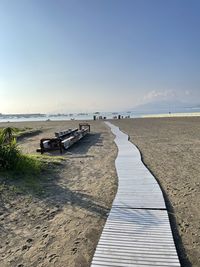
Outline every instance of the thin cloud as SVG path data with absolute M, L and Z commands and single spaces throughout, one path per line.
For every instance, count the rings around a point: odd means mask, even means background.
M 144 96 L 143 101 L 145 102 L 149 102 L 157 100 L 169 100 L 176 99 L 177 97 L 177 93 L 173 90 L 164 90 L 160 91 L 156 90 L 153 90 L 149 92 L 145 95 Z

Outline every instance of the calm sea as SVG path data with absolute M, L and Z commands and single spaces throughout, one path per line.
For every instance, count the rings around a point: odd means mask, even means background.
M 39 116 L 39 115 L 34 116 L 30 116 L 12 115 L 0 115 L 0 122 L 14 122 L 33 121 L 45 121 L 50 120 L 54 121 L 61 120 L 93 120 L 94 116 L 98 119 L 100 115 L 103 118 L 111 119 L 115 116 L 121 115 L 121 116 L 125 117 L 129 116 L 130 118 L 134 118 L 139 116 L 140 115 L 137 116 L 131 112 L 122 112 L 116 113 L 106 112 L 102 112 L 98 114 L 91 113 L 85 114 L 75 114 L 77 113 L 66 115 L 43 115 Z
M 157 117 L 178 116 L 200 116 L 200 109 L 196 110 L 188 110 L 183 109 L 185 110 L 179 110 L 172 112 L 174 113 L 169 113 L 162 110 L 158 111 L 153 111 L 140 112 L 136 111 L 118 112 L 101 112 L 98 114 L 93 113 L 83 114 L 78 114 L 74 113 L 74 114 L 63 115 L 59 114 L 55 115 L 48 115 L 50 114 L 38 116 L 40 115 L 36 115 L 34 116 L 12 115 L 1 115 L 0 113 L 0 122 L 13 122 L 34 121 L 46 121 L 50 120 L 54 121 L 61 120 L 93 120 L 94 116 L 98 119 L 99 116 L 103 117 L 101 118 L 111 119 L 120 115 L 124 118 L 128 117 L 132 118 L 149 117 L 153 116 Z

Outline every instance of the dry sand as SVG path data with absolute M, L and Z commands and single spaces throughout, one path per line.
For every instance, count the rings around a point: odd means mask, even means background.
M 0 266 L 5 267 L 43 267 L 55 266 L 62 267 L 89 267 L 96 246 L 117 188 L 117 179 L 114 165 L 114 161 L 117 154 L 117 149 L 113 141 L 113 136 L 108 128 L 100 121 L 92 122 L 92 133 L 83 139 L 80 144 L 75 145 L 63 156 L 67 159 L 63 166 L 47 179 L 43 185 L 45 195 L 40 196 L 29 193 L 19 194 L 10 194 L 6 195 L 7 189 L 1 191 L 0 205 L 0 233 L 1 237 L 0 252 Z M 113 120 L 111 121 L 129 134 L 132 142 L 138 146 L 142 154 L 142 159 L 161 185 L 166 200 L 176 244 L 180 258 L 183 267 L 200 267 L 200 239 L 199 235 L 200 229 L 200 213 L 199 209 L 200 195 L 200 167 L 199 163 L 200 147 L 200 118 L 149 118 L 147 119 L 135 119 Z M 53 135 L 55 131 L 78 126 L 78 121 L 70 121 L 66 122 L 40 122 L 0 124 L 0 127 L 11 126 L 22 127 L 29 127 L 39 130 L 40 134 L 25 138 L 20 141 L 21 148 L 26 153 L 34 153 L 39 144 L 40 138 Z M 1 181 L 6 179 L 1 177 Z M 54 155 L 59 153 L 55 151 Z
M 200 154 L 200 117 L 185 118 L 161 118 L 129 119 L 111 121 L 116 125 L 119 126 L 121 130 L 129 134 L 131 141 L 136 144 L 141 152 L 143 161 L 154 175 L 157 179 L 162 188 L 164 194 L 177 247 L 181 262 L 183 267 L 187 267 L 191 266 L 196 267 L 200 267 L 200 211 L 199 207 L 200 199 L 200 166 L 199 162 Z
M 52 266 L 61 267 L 89 267 L 96 246 L 117 189 L 117 178 L 114 165 L 114 161 L 118 152 L 113 140 L 113 136 L 107 126 L 102 122 L 98 121 L 96 122 L 91 122 L 91 134 L 83 138 L 78 145 L 76 144 L 66 153 L 62 155 L 67 159 L 61 168 L 56 170 L 51 174 L 41 183 L 45 194 L 38 195 L 30 192 L 18 193 L 10 191 L 6 186 L 6 177 L 0 174 L 0 182 L 5 181 L 5 186 L 1 187 L 0 196 L 0 267 L 48 267 Z M 39 140 L 43 137 L 53 136 L 55 131 L 78 127 L 78 121 L 50 122 L 32 122 L 0 124 L 0 127 L 12 126 L 17 127 L 29 127 L 39 130 L 40 134 L 27 137 L 20 141 L 21 149 L 26 153 L 34 153 L 39 146 Z M 56 151 L 53 155 L 60 155 Z

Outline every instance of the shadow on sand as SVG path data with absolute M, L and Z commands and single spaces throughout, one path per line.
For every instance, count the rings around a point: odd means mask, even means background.
M 84 209 L 101 217 L 107 217 L 108 209 L 105 207 L 100 205 L 94 201 L 93 197 L 87 194 L 80 192 L 77 190 L 70 190 L 66 184 L 59 184 L 60 178 L 60 174 L 63 168 L 67 168 L 65 164 L 61 164 L 58 166 L 51 166 L 49 170 L 44 170 L 41 175 L 37 178 L 37 182 L 39 185 L 39 191 L 37 187 L 36 190 L 30 186 L 24 189 L 24 183 L 23 178 L 14 178 L 7 180 L 1 177 L 1 182 L 5 184 L 8 188 L 14 186 L 20 195 L 24 195 L 28 194 L 33 196 L 33 197 L 41 200 L 47 204 L 51 206 L 59 206 L 60 209 L 65 205 L 69 205 L 80 208 Z M 95 157 L 87 154 L 91 146 L 97 146 L 102 145 L 102 138 L 100 133 L 92 133 L 86 136 L 64 153 L 61 155 L 69 159 L 69 158 L 90 157 Z M 1 212 L 5 211 L 5 204 L 2 198 L 1 201 Z M 59 151 L 54 151 L 51 153 L 47 153 L 50 155 L 60 155 Z
M 84 137 L 76 143 L 66 150 L 63 151 L 61 155 L 59 151 L 59 150 L 52 151 L 46 152 L 45 153 L 46 155 L 61 156 L 59 155 L 66 156 L 70 156 L 70 158 L 87 157 L 92 157 L 94 156 L 90 155 L 87 154 L 91 146 L 103 146 L 103 141 L 102 143 L 103 138 L 101 137 L 101 133 L 90 133 Z

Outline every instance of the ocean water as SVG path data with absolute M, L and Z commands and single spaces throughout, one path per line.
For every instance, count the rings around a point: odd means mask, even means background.
M 75 114 L 68 114 L 64 115 L 60 114 L 55 114 L 49 115 L 51 114 L 42 115 L 36 114 L 32 116 L 30 115 L 6 115 L 0 114 L 0 122 L 14 122 L 35 121 L 45 121 L 52 120 L 50 121 L 67 120 L 93 120 L 94 116 L 98 119 L 100 115 L 102 118 L 111 119 L 120 115 L 124 118 L 128 117 L 132 118 L 151 117 L 165 117 L 196 116 L 200 116 L 200 109 L 198 110 L 185 110 L 173 112 L 172 113 L 160 111 L 155 112 L 147 111 L 140 112 L 136 111 L 118 112 L 101 112 L 98 114 L 93 113 L 81 114 L 73 113 Z
M 100 115 L 102 118 L 106 117 L 106 119 L 111 119 L 115 116 L 121 115 L 121 116 L 125 117 L 129 116 L 130 118 L 134 118 L 137 116 L 131 112 L 101 112 L 98 114 L 91 113 L 83 114 L 75 114 L 77 113 L 72 114 L 60 115 L 56 114 L 48 115 L 50 114 L 44 115 L 36 115 L 32 116 L 22 115 L 0 115 L 0 122 L 15 122 L 34 121 L 45 121 L 50 120 L 54 121 L 61 120 L 93 120 L 94 116 L 98 119 Z

